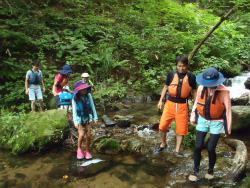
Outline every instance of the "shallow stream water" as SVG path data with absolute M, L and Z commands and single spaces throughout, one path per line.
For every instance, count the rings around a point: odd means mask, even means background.
M 175 143 L 175 136 L 174 131 L 170 129 L 167 140 L 169 147 L 160 153 L 155 152 L 154 149 L 159 143 L 158 133 L 153 131 L 148 131 L 142 132 L 138 137 L 143 136 L 144 141 L 149 142 L 149 150 L 152 151 L 150 155 L 141 156 L 137 156 L 125 154 L 117 155 L 107 155 L 99 154 L 95 151 L 92 151 L 93 159 L 89 160 L 76 160 L 76 152 L 59 146 L 45 153 L 39 154 L 32 153 L 21 156 L 14 155 L 4 151 L 0 151 L 0 188 L 18 187 L 23 188 L 78 188 L 82 187 L 87 188 L 107 188 L 111 187 L 128 188 L 153 188 L 157 187 L 164 188 L 177 188 L 181 187 L 186 188 L 230 187 L 243 188 L 249 187 L 249 181 L 241 181 L 233 185 L 229 185 L 224 182 L 227 173 L 230 169 L 230 163 L 225 168 L 223 164 L 232 162 L 234 154 L 234 150 L 219 141 L 217 149 L 217 162 L 215 168 L 215 179 L 212 181 L 206 181 L 203 177 L 199 182 L 195 183 L 189 182 L 187 178 L 193 167 L 192 152 L 182 147 L 183 157 L 176 157 L 174 153 Z M 132 123 L 138 125 L 148 124 L 151 117 L 160 118 L 160 116 L 157 112 L 157 101 L 146 103 L 128 104 L 132 108 L 128 110 L 121 110 L 117 112 L 98 112 L 99 120 L 103 114 L 107 114 L 112 120 L 115 115 L 133 115 Z M 242 140 L 250 151 L 249 129 L 248 131 L 236 132 L 230 137 Z M 201 153 L 204 157 L 201 164 L 201 175 L 204 176 L 208 162 L 207 157 L 207 153 L 205 150 Z M 247 171 L 249 175 L 249 164 Z M 250 152 L 248 152 L 248 157 L 250 157 Z

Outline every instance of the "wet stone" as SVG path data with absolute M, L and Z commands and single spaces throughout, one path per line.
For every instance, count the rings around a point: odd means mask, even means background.
M 0 164 L 0 171 L 6 170 L 5 169 L 5 168 L 3 164 Z
M 6 183 L 6 187 L 12 187 L 16 186 L 17 182 L 17 179 L 7 179 Z
M 21 173 L 16 173 L 15 176 L 15 178 L 23 179 L 27 178 L 25 177 L 27 176 Z

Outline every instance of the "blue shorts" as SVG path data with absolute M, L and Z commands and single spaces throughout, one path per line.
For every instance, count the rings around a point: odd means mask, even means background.
M 28 88 L 29 92 L 29 100 L 32 101 L 36 99 L 37 97 L 38 100 L 42 100 L 43 98 L 43 97 L 42 93 L 41 88 L 35 89 Z
M 203 132 L 210 132 L 212 134 L 220 134 L 224 133 L 224 129 L 223 122 L 219 122 L 211 121 L 207 120 L 200 116 L 199 115 L 198 122 L 198 123 L 196 127 L 196 130 Z

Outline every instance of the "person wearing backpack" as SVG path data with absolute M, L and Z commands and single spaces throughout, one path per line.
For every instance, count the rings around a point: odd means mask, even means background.
M 69 74 L 72 73 L 71 67 L 67 64 L 63 66 L 63 70 L 59 71 L 61 72 L 55 76 L 54 83 L 52 88 L 52 92 L 55 97 L 57 105 L 57 109 L 60 110 L 60 100 L 59 95 L 62 91 L 64 86 L 67 85 L 68 81 Z
M 207 69 L 202 73 L 197 75 L 196 80 L 199 85 L 194 105 L 192 111 L 190 119 L 192 125 L 198 124 L 196 126 L 196 139 L 194 153 L 193 157 L 194 161 L 194 171 L 189 175 L 188 179 L 191 181 L 198 181 L 199 179 L 198 175 L 200 166 L 201 154 L 202 149 L 207 132 L 210 132 L 210 136 L 207 147 L 209 160 L 208 170 L 204 177 L 209 180 L 213 179 L 214 175 L 213 174 L 214 168 L 216 161 L 216 155 L 215 150 L 221 134 L 229 135 L 231 132 L 232 121 L 231 102 L 229 92 L 229 90 L 222 84 L 225 80 L 224 76 L 216 69 L 212 67 Z
M 188 98 L 192 92 L 193 99 L 195 98 L 197 89 L 196 90 L 196 85 L 195 76 L 192 72 L 188 71 L 188 59 L 185 55 L 181 55 L 176 58 L 176 62 L 177 70 L 171 71 L 168 73 L 166 81 L 164 86 L 162 90 L 161 96 L 158 104 L 158 108 L 161 109 L 166 92 L 168 91 L 169 95 L 165 104 L 164 107 L 159 126 L 159 131 L 161 143 L 157 149 L 158 153 L 167 147 L 166 138 L 168 127 L 174 118 L 176 125 L 176 145 L 175 152 L 178 157 L 184 155 L 180 151 L 180 147 L 184 137 L 188 132 Z
M 66 109 L 67 111 L 67 119 L 70 120 L 72 119 L 72 109 L 71 102 L 73 95 L 73 93 L 72 95 L 70 89 L 67 85 L 63 87 L 63 91 L 59 94 L 60 104 L 60 109 Z
M 89 91 L 88 88 L 92 86 L 86 84 L 84 81 L 80 80 L 74 84 L 74 88 L 73 92 L 75 95 L 72 100 L 73 119 L 74 123 L 75 126 L 78 131 L 79 135 L 78 137 L 77 154 L 77 158 L 79 159 L 83 159 L 84 157 L 87 159 L 93 158 L 92 157 L 89 151 L 90 145 L 91 129 L 91 125 L 94 120 L 95 125 L 96 124 L 98 123 L 98 119 L 94 103 L 91 94 L 87 91 Z M 84 136 L 86 136 L 86 150 L 84 153 L 82 146 L 82 144 Z
M 29 99 L 31 102 L 31 110 L 34 111 L 35 111 L 35 102 L 36 98 L 39 100 L 40 110 L 42 112 L 44 111 L 43 106 L 43 97 L 40 85 L 41 82 L 43 89 L 43 94 L 45 91 L 45 87 L 44 85 L 42 71 L 38 69 L 39 67 L 39 62 L 35 61 L 33 61 L 32 64 L 32 69 L 27 71 L 25 81 L 25 94 L 29 95 Z

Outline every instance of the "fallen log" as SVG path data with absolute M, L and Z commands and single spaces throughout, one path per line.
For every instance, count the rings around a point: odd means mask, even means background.
M 235 139 L 226 139 L 224 142 L 228 145 L 236 149 L 236 153 L 233 161 L 233 165 L 227 176 L 226 181 L 228 183 L 233 183 L 239 180 L 240 178 L 244 173 L 246 168 L 247 154 L 247 149 L 245 145 L 242 141 Z

